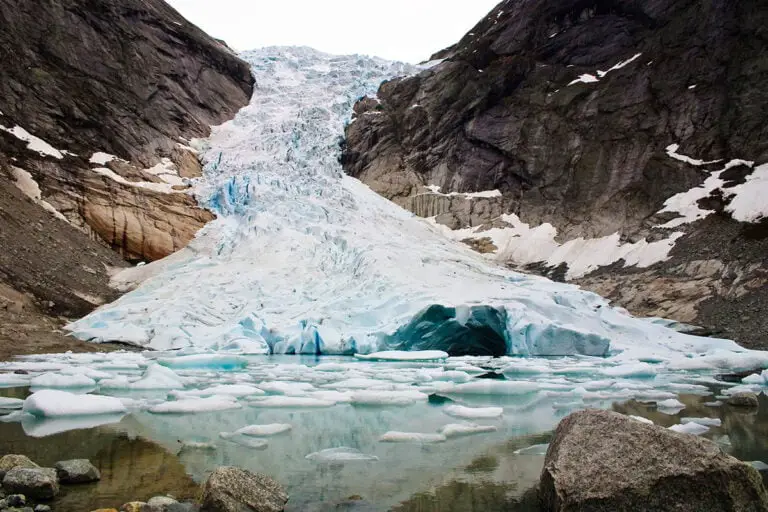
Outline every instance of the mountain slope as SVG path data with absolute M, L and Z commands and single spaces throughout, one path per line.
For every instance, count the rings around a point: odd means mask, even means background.
M 42 0 L 38 2 L 0 0 L 0 165 L 0 234 L 3 250 L 0 259 L 0 284 L 7 293 L 0 294 L 0 319 L 5 326 L 17 326 L 1 337 L 15 342 L 25 329 L 37 332 L 29 341 L 39 338 L 38 326 L 47 332 L 60 323 L 57 316 L 80 316 L 117 296 L 107 285 L 111 268 L 124 266 L 123 258 L 134 261 L 159 259 L 184 246 L 204 224 L 213 218 L 212 213 L 199 208 L 188 183 L 201 173 L 195 150 L 189 147 L 190 139 L 207 136 L 211 126 L 230 118 L 248 101 L 254 83 L 248 67 L 227 48 L 198 29 L 161 0 Z M 26 343 L 18 343 L 18 353 Z
M 766 308 L 765 229 L 757 226 L 768 212 L 765 203 L 745 205 L 744 188 L 765 187 L 763 163 L 768 160 L 768 126 L 762 114 L 768 105 L 768 93 L 761 85 L 768 77 L 766 62 L 768 9 L 761 1 L 719 2 L 602 0 L 532 1 L 503 1 L 455 46 L 433 56 L 445 60 L 427 72 L 383 84 L 375 99 L 367 98 L 356 105 L 357 119 L 348 128 L 343 168 L 376 191 L 424 217 L 458 231 L 448 234 L 505 263 L 590 287 L 641 315 L 665 316 L 719 330 L 748 344 L 763 345 L 760 326 Z M 750 328 L 738 313 L 713 314 L 737 298 L 750 303 Z M 698 219 L 718 211 L 718 221 Z M 712 186 L 696 189 L 709 179 Z

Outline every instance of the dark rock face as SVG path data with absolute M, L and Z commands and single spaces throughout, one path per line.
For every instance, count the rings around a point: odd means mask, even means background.
M 3 250 L 0 259 L 0 283 L 29 296 L 34 306 L 26 307 L 0 299 L 0 319 L 4 325 L 43 325 L 47 314 L 79 316 L 116 296 L 107 286 L 109 268 L 122 266 L 121 257 L 130 261 L 155 260 L 182 248 L 214 214 L 200 208 L 189 192 L 188 179 L 200 175 L 201 167 L 188 140 L 209 135 L 209 127 L 231 118 L 249 99 L 255 84 L 248 66 L 227 48 L 184 19 L 162 0 L 43 0 L 39 2 L 0 0 L 0 145 L 0 234 Z M 113 159 L 91 159 L 96 152 L 114 155 Z M 51 333 L 47 324 L 38 330 Z M 18 333 L 10 332 L 7 339 L 18 337 Z
M 203 488 L 202 495 L 202 510 L 208 512 L 281 512 L 288 500 L 288 496 L 279 484 L 265 475 L 257 474 L 236 467 L 219 467 L 210 475 Z
M 668 197 L 699 185 L 718 165 L 694 165 L 669 157 L 665 148 L 679 143 L 678 153 L 707 161 L 743 158 L 760 164 L 768 160 L 768 127 L 762 114 L 768 107 L 768 90 L 761 86 L 768 77 L 768 40 L 765 36 L 768 10 L 763 2 L 692 2 L 685 0 L 519 0 L 502 2 L 456 45 L 433 56 L 447 60 L 429 70 L 381 84 L 377 101 L 366 99 L 357 104 L 355 121 L 349 125 L 343 159 L 345 170 L 388 198 L 422 216 L 431 217 L 452 228 L 483 226 L 498 222 L 498 212 L 513 213 L 532 226 L 550 222 L 557 230 L 557 242 L 619 233 L 622 241 L 655 240 L 668 236 L 669 230 L 651 228 L 670 219 L 658 214 Z M 680 320 L 712 328 L 716 316 L 703 305 L 737 297 L 768 311 L 762 297 L 749 299 L 764 281 L 764 228 L 737 222 L 723 212 L 723 198 L 711 197 L 702 206 L 717 212 L 737 241 L 749 247 L 739 255 L 722 256 L 719 270 L 688 268 L 684 271 L 657 272 L 641 281 L 631 277 L 626 288 L 636 288 L 639 282 L 678 280 L 698 283 L 692 298 L 683 284 L 676 286 L 677 306 L 687 309 Z M 614 267 L 609 273 L 616 302 L 639 314 L 664 315 L 673 307 L 659 295 L 640 307 L 622 294 L 624 271 Z M 708 258 L 699 257 L 715 242 L 695 239 L 702 221 L 676 229 L 687 233 L 696 256 L 678 255 L 667 266 L 682 266 Z M 469 200 L 476 206 L 424 189 L 436 184 L 444 194 L 500 190 L 502 198 Z M 737 165 L 722 175 L 727 188 L 743 182 L 752 169 Z M 738 331 L 732 336 L 753 346 L 765 346 L 766 341 Z M 737 331 L 740 320 L 719 316 L 716 322 Z M 609 286 L 587 280 L 579 284 L 601 291 Z M 544 267 L 535 270 L 546 273 L 563 271 Z
M 614 412 L 587 410 L 570 415 L 559 424 L 547 453 L 540 483 L 540 496 L 546 511 L 593 511 L 638 510 L 703 512 L 728 510 L 757 511 L 768 510 L 768 498 L 759 473 L 751 466 L 723 453 L 715 443 L 691 435 L 674 433 L 664 428 L 639 422 Z

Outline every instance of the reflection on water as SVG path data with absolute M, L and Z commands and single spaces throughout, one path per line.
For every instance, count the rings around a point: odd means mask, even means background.
M 324 512 L 329 510 L 419 512 L 536 511 L 536 496 L 531 490 L 538 481 L 544 458 L 540 451 L 518 453 L 521 449 L 549 442 L 552 429 L 569 410 L 557 410 L 549 403 L 522 397 L 474 397 L 472 405 L 504 405 L 504 418 L 488 421 L 499 428 L 498 432 L 455 439 L 436 445 L 379 443 L 377 437 L 387 430 L 433 432 L 446 423 L 461 421 L 447 416 L 437 401 L 405 407 L 355 407 L 345 404 L 326 409 L 267 409 L 251 408 L 193 415 L 154 415 L 141 411 L 124 417 L 118 423 L 32 438 L 58 429 L 56 422 L 0 423 L 0 453 L 23 453 L 44 466 L 66 458 L 88 458 L 102 471 L 102 480 L 97 484 L 66 488 L 55 506 L 58 512 L 90 510 L 168 493 L 180 499 L 195 497 L 200 483 L 216 465 L 235 465 L 271 475 L 287 487 L 291 496 L 288 511 Z M 672 416 L 658 411 L 653 404 L 631 401 L 612 405 L 616 411 L 645 417 L 666 428 L 687 417 L 720 418 L 723 426 L 712 428 L 703 436 L 720 443 L 726 451 L 743 460 L 768 460 L 768 400 L 762 396 L 759 411 L 705 405 L 713 396 L 680 395 L 687 408 Z M 268 449 L 258 450 L 219 437 L 219 431 L 231 432 L 247 424 L 291 423 L 292 431 L 268 439 Z M 379 458 L 377 462 L 319 463 L 305 459 L 306 454 L 335 446 L 348 446 Z M 28 393 L 23 389 L 6 389 L 1 395 L 22 398 Z M 182 442 L 205 443 L 182 448 Z
M 101 480 L 93 484 L 62 486 L 62 491 L 54 503 L 56 512 L 82 512 L 101 508 L 118 507 L 128 501 L 148 499 L 152 496 L 170 494 L 179 499 L 194 498 L 198 492 L 198 486 L 187 473 L 178 458 L 153 442 L 140 438 L 132 438 L 122 431 L 108 427 L 103 427 L 65 432 L 38 439 L 28 437 L 19 423 L 0 423 L 0 454 L 15 453 L 25 454 L 40 465 L 49 466 L 60 460 L 74 458 L 87 458 L 101 471 Z

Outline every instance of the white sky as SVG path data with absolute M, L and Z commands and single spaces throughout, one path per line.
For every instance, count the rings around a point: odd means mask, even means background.
M 428 59 L 431 54 L 456 42 L 490 11 L 501 0 L 381 0 L 377 2 L 354 0 L 167 0 L 185 17 L 213 36 L 225 40 L 233 49 L 242 50 L 275 45 L 291 45 L 310 46 L 325 52 L 337 54 L 359 53 L 415 63 Z

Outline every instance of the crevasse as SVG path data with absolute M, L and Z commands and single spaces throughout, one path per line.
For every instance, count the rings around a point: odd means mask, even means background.
M 454 354 L 564 355 L 579 354 L 650 360 L 720 351 L 744 351 L 733 342 L 685 335 L 612 309 L 603 298 L 576 287 L 510 271 L 492 264 L 459 243 L 446 239 L 437 229 L 374 193 L 367 186 L 343 174 L 339 161 L 340 143 L 356 99 L 375 92 L 383 79 L 417 71 L 409 66 L 361 56 L 331 56 L 306 48 L 271 48 L 243 54 L 255 73 L 257 86 L 251 103 L 231 121 L 214 129 L 210 138 L 201 143 L 206 172 L 195 189 L 200 202 L 218 215 L 187 248 L 164 260 L 123 272 L 116 280 L 123 285 L 140 283 L 136 289 L 68 327 L 76 337 L 93 341 L 121 341 L 156 349 L 195 347 L 254 353 L 350 354 L 389 349 L 442 349 Z

